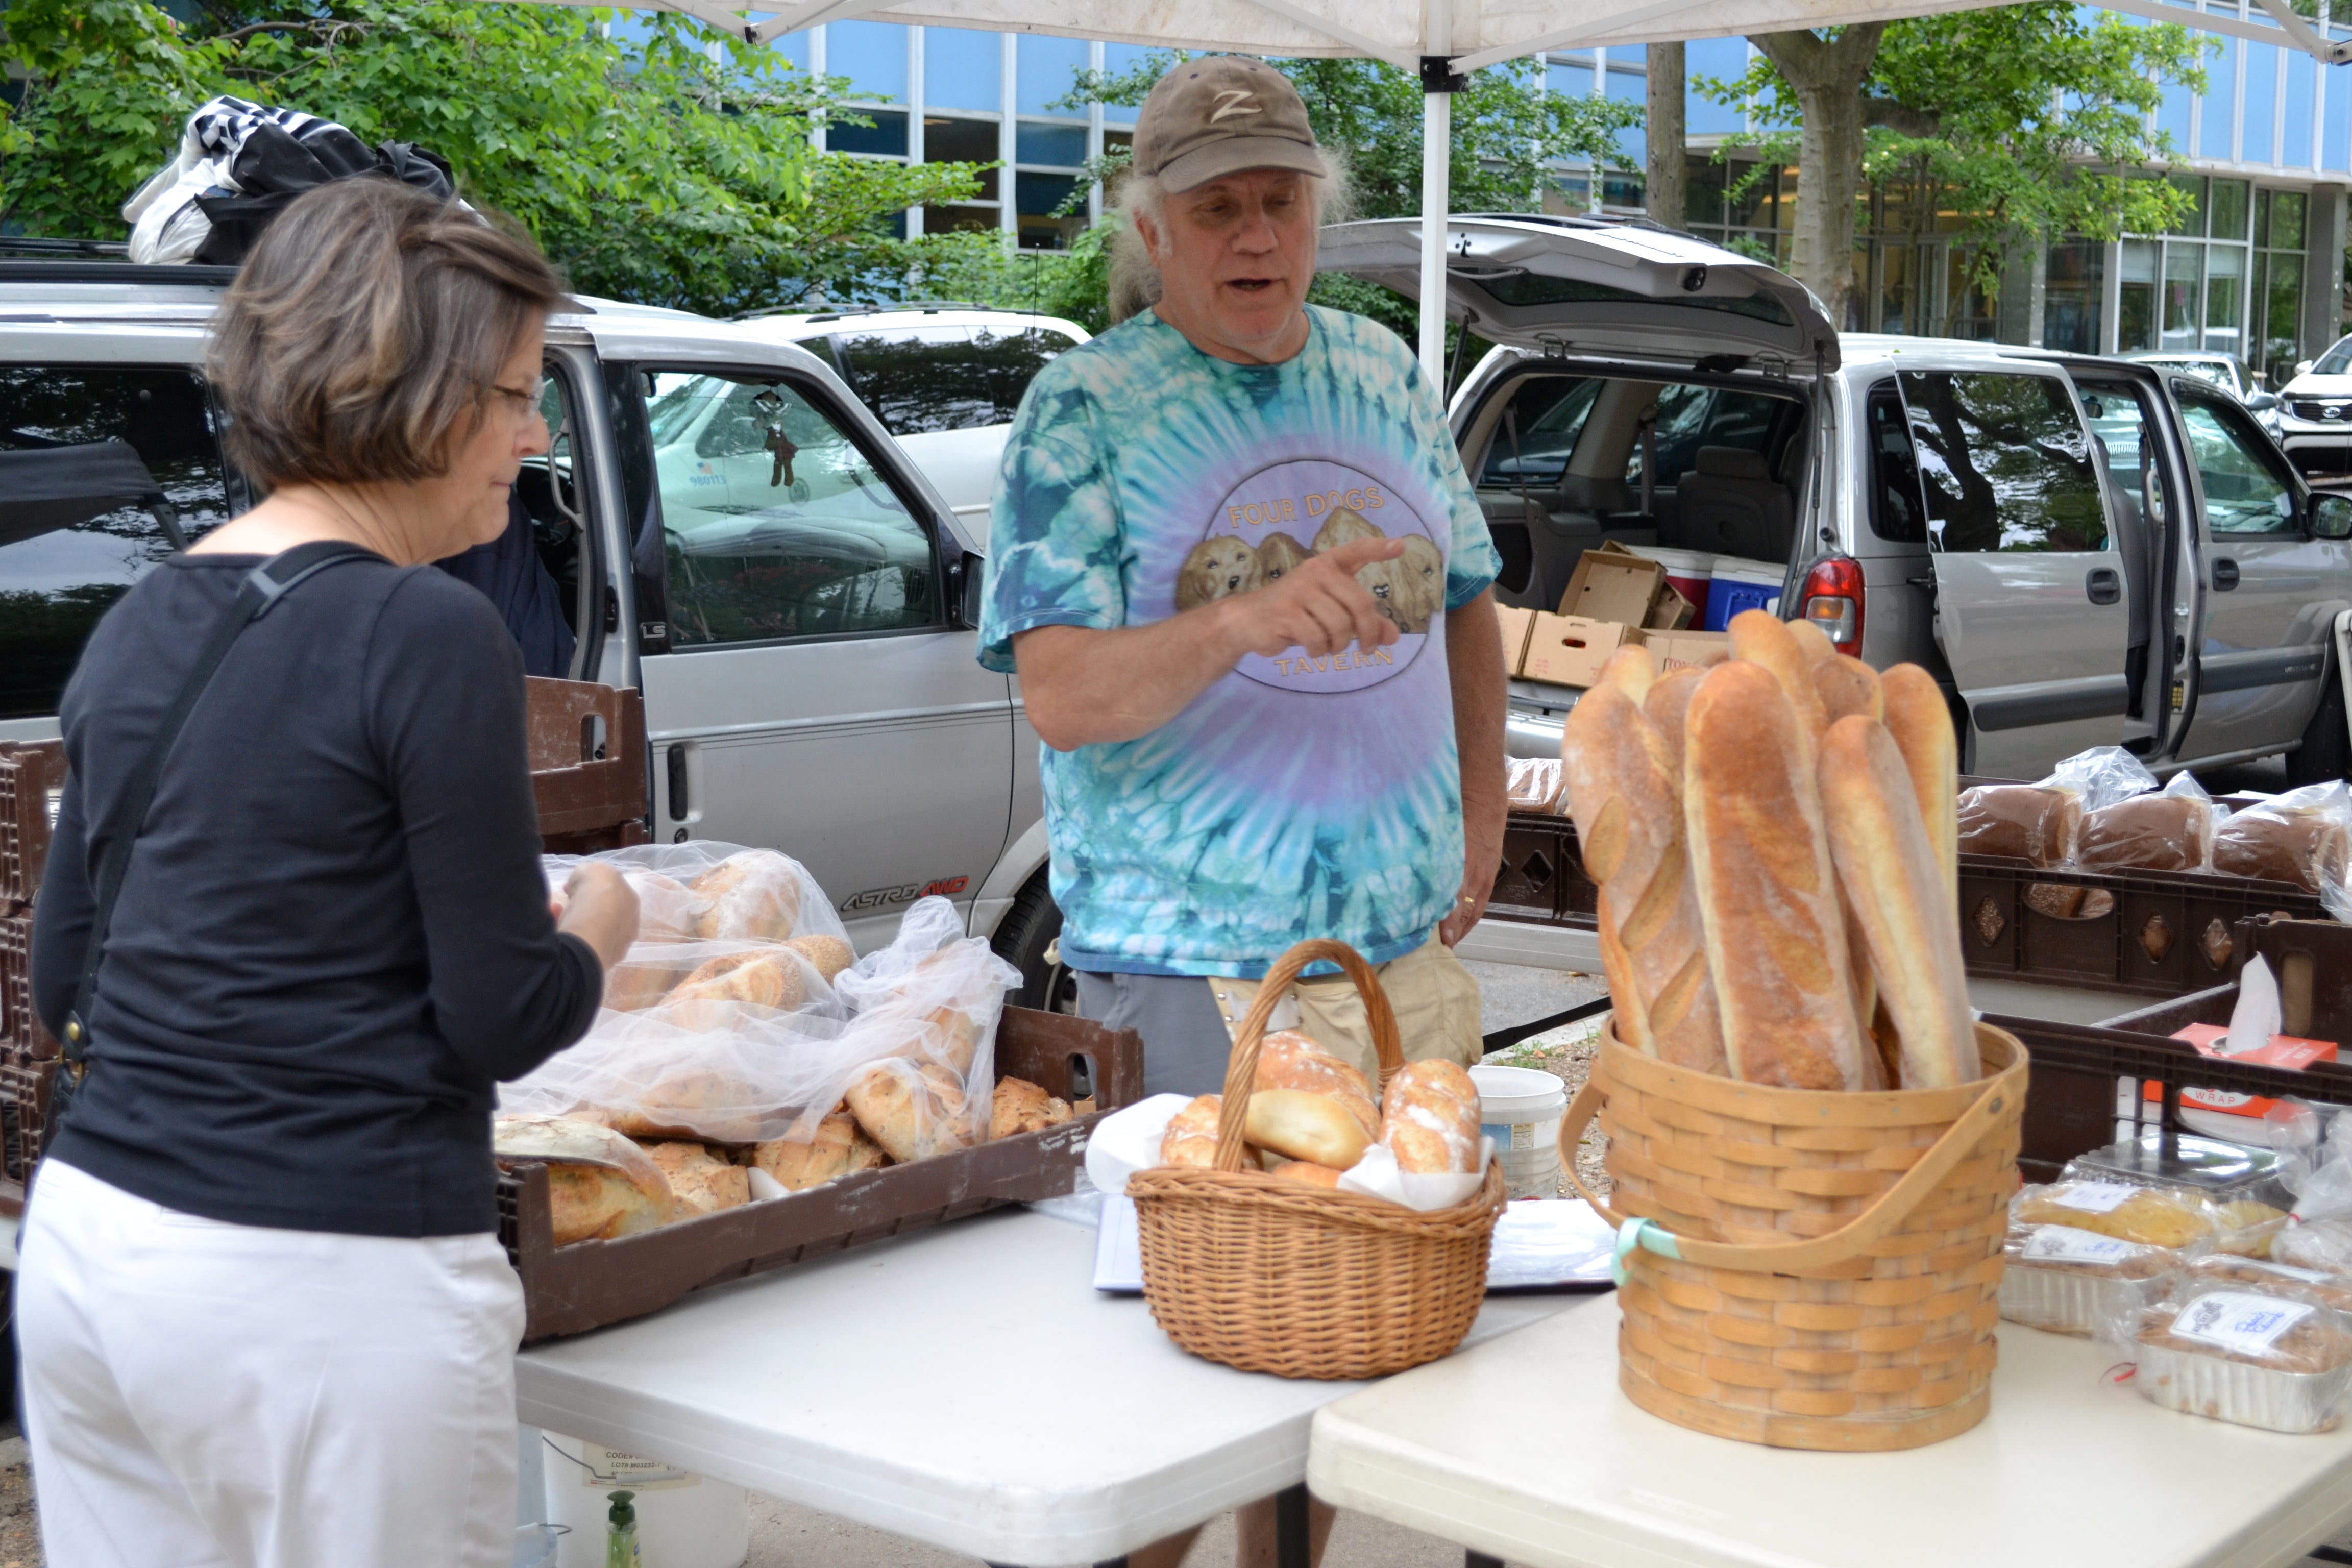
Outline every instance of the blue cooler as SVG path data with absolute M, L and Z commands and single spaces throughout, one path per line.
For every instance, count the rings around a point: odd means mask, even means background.
M 1782 567 L 1762 563 L 1741 563 L 1720 557 L 1715 561 L 1708 584 L 1703 627 L 1707 632 L 1724 632 L 1734 616 L 1749 609 L 1777 609 L 1786 573 Z

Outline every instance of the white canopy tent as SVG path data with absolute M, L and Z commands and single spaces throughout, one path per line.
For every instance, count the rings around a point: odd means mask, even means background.
M 1381 59 L 1421 78 L 1425 89 L 1423 216 L 1422 247 L 1419 351 L 1426 373 L 1442 379 L 1445 293 L 1444 264 L 1449 192 L 1450 94 L 1470 71 L 1545 50 L 1727 37 L 1877 21 L 1982 8 L 1984 0 L 802 0 L 772 11 L 747 13 L 718 0 L 621 0 L 635 8 L 676 11 L 760 44 L 812 26 L 853 19 L 1057 35 L 1168 47 L 1287 57 L 1363 57 Z M 2292 9 L 2291 0 L 2253 0 L 2245 16 L 2154 0 L 2094 0 L 2103 8 L 2306 51 L 2327 64 L 2352 62 L 2352 41 L 2330 42 Z

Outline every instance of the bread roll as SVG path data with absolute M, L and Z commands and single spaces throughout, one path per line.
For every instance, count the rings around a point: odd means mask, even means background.
M 801 1006 L 810 995 L 803 959 L 788 949 L 776 948 L 726 954 L 711 959 L 695 970 L 660 1002 L 669 1021 L 682 1028 L 698 1031 L 728 1027 L 733 1021 L 732 1011 L 722 1005 L 738 1003 L 781 1009 Z
M 1956 905 L 1947 897 L 1899 750 L 1882 724 L 1860 714 L 1833 723 L 1825 737 L 1818 772 L 1822 810 L 1834 864 L 1865 937 L 1880 989 L 1898 1031 L 1901 1047 L 1900 1088 L 1949 1088 L 1981 1076 L 1968 997 Z
M 1254 1087 L 1258 1090 L 1296 1089 L 1330 1097 L 1357 1120 L 1368 1139 L 1378 1140 L 1381 1118 L 1364 1074 L 1301 1032 L 1283 1029 L 1262 1037 Z
M 1222 1095 L 1213 1094 L 1199 1096 L 1174 1114 L 1164 1131 L 1160 1152 L 1162 1164 L 1205 1169 L 1214 1168 L 1222 1108 Z
M 1923 821 L 1944 879 L 1949 900 L 1958 908 L 1957 812 L 1958 743 L 1943 690 L 1933 676 L 1919 666 L 1906 663 L 1894 666 L 1879 675 L 1885 723 L 1902 754 Z
M 1604 684 L 1589 690 L 1570 712 L 1562 734 L 1568 792 L 1586 869 L 1600 888 L 1597 922 L 1621 1038 L 1626 1045 L 1674 1063 L 1705 1071 L 1726 1071 L 1722 1032 L 1686 852 L 1682 783 L 1671 751 L 1640 708 L 1621 689 Z M 1680 672 L 1651 689 L 1661 696 L 1681 679 Z
M 1049 1095 L 1042 1087 L 1024 1079 L 1008 1078 L 998 1080 L 992 1095 L 990 1137 L 992 1141 L 1019 1134 L 1037 1131 L 1071 1121 L 1073 1113 L 1068 1102 Z
M 2352 849 L 2343 821 L 2325 814 L 2256 807 L 2232 815 L 2220 828 L 2213 842 L 2212 868 L 2221 874 L 2298 884 L 2308 891 L 2318 891 L 2324 880 L 2344 881 Z
M 541 1115 L 506 1115 L 493 1120 L 493 1155 L 502 1167 L 535 1162 L 547 1165 L 554 1245 L 564 1246 L 588 1239 L 617 1239 L 670 1223 L 676 1200 L 659 1166 L 636 1143 L 605 1125 L 583 1118 Z
M 1245 1122 L 1245 1136 L 1249 1143 L 1294 1159 L 1305 1160 L 1343 1170 L 1352 1167 L 1374 1140 L 1374 1133 L 1366 1130 L 1354 1110 L 1331 1096 L 1298 1089 L 1253 1091 Z
M 1675 778 L 1679 781 L 1684 770 L 1685 721 L 1689 703 L 1706 672 L 1706 667 L 1685 667 L 1668 672 L 1655 679 L 1643 701 L 1643 710 L 1664 745 Z
M 1728 625 L 1733 660 L 1756 664 L 1769 671 L 1778 679 L 1807 741 L 1808 753 L 1802 761 L 1809 775 L 1812 761 L 1811 751 L 1826 727 L 1826 716 L 1811 677 L 1811 666 L 1790 625 L 1766 610 L 1747 610 L 1732 617 Z
M 2021 784 L 1990 784 L 1973 786 L 1958 795 L 1955 818 L 1958 852 L 2017 858 L 2045 868 L 2062 864 L 2070 858 L 2082 816 L 2081 797 L 2071 790 Z
M 793 938 L 782 944 L 802 955 L 828 984 L 840 973 L 854 963 L 856 955 L 849 944 L 840 938 L 824 934 L 814 934 Z
M 679 1207 L 681 1218 L 719 1212 L 749 1202 L 748 1173 L 698 1142 L 664 1142 L 646 1144 L 646 1152 L 663 1171 Z
M 945 1068 L 931 1061 L 914 1062 L 894 1058 L 874 1063 L 853 1081 L 844 1100 L 862 1129 L 892 1160 L 904 1163 L 967 1147 L 972 1141 L 961 1081 Z
M 694 934 L 701 939 L 781 942 L 793 935 L 802 897 L 801 878 L 793 862 L 774 850 L 751 849 L 731 856 L 697 879 L 690 889 L 698 902 Z
M 1808 664 L 1816 668 L 1840 657 L 1835 644 L 1820 626 L 1808 618 L 1801 617 L 1784 623 L 1799 652 Z
M 1271 1173 L 1277 1178 L 1336 1191 L 1343 1173 L 1338 1169 L 1305 1161 L 1286 1161 L 1275 1167 Z
M 1855 1016 L 1847 967 L 1848 953 L 1808 739 L 1793 705 L 1771 672 L 1754 662 L 1736 661 L 1709 669 L 1689 708 L 1685 802 L 1691 853 L 1709 968 L 1716 982 L 1727 1057 L 1734 1077 L 1790 1088 L 1852 1089 L 1865 1081 L 1861 1023 Z
M 1812 674 L 1816 692 L 1822 703 L 1826 719 L 1832 723 L 1844 717 L 1857 713 L 1875 721 L 1883 719 L 1884 702 L 1881 679 L 1878 673 L 1859 659 L 1835 653 L 1813 666 Z
M 843 1104 L 822 1119 L 810 1141 L 775 1140 L 761 1142 L 753 1149 L 753 1163 L 789 1191 L 803 1191 L 860 1171 L 878 1168 L 887 1163 L 887 1156 L 864 1132 Z
M 1468 1173 L 1476 1170 L 1482 1137 L 1479 1093 L 1466 1070 L 1454 1061 L 1434 1058 L 1409 1063 L 1390 1080 L 1384 1095 L 1381 1142 L 1391 1151 L 1401 1170 L 1408 1173 Z
M 2214 827 L 2211 801 L 2193 795 L 2146 793 L 2084 814 L 2078 838 L 2076 860 L 2086 868 L 2114 867 L 2171 871 L 2203 870 L 2210 854 Z

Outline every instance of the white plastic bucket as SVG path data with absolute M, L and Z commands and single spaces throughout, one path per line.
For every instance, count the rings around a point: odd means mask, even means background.
M 610 1492 L 632 1491 L 641 1560 L 650 1568 L 740 1568 L 749 1554 L 750 1529 L 747 1495 L 743 1489 L 551 1433 L 546 1437 L 557 1453 L 548 1455 L 545 1466 L 546 1519 L 565 1529 L 553 1561 L 557 1568 L 605 1568 Z
M 1556 1142 L 1567 1102 L 1565 1084 L 1557 1075 L 1537 1069 L 1482 1065 L 1468 1069 L 1480 1093 L 1482 1130 L 1494 1142 L 1510 1198 L 1558 1196 L 1561 1173 Z
M 517 1527 L 512 1568 L 557 1568 L 559 1533 L 547 1525 L 534 1523 Z
M 1704 625 L 1710 584 L 1717 559 L 1714 553 L 1665 547 L 1635 546 L 1636 552 L 1664 566 L 1666 579 L 1694 607 L 1695 612 L 1691 626 L 1684 629 L 1696 629 Z

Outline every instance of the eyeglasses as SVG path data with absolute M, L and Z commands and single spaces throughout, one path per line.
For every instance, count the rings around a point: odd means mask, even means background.
M 505 401 L 509 412 L 520 417 L 543 410 L 550 384 L 547 378 L 541 377 L 526 388 L 513 387 L 496 383 L 489 384 L 487 392 Z

